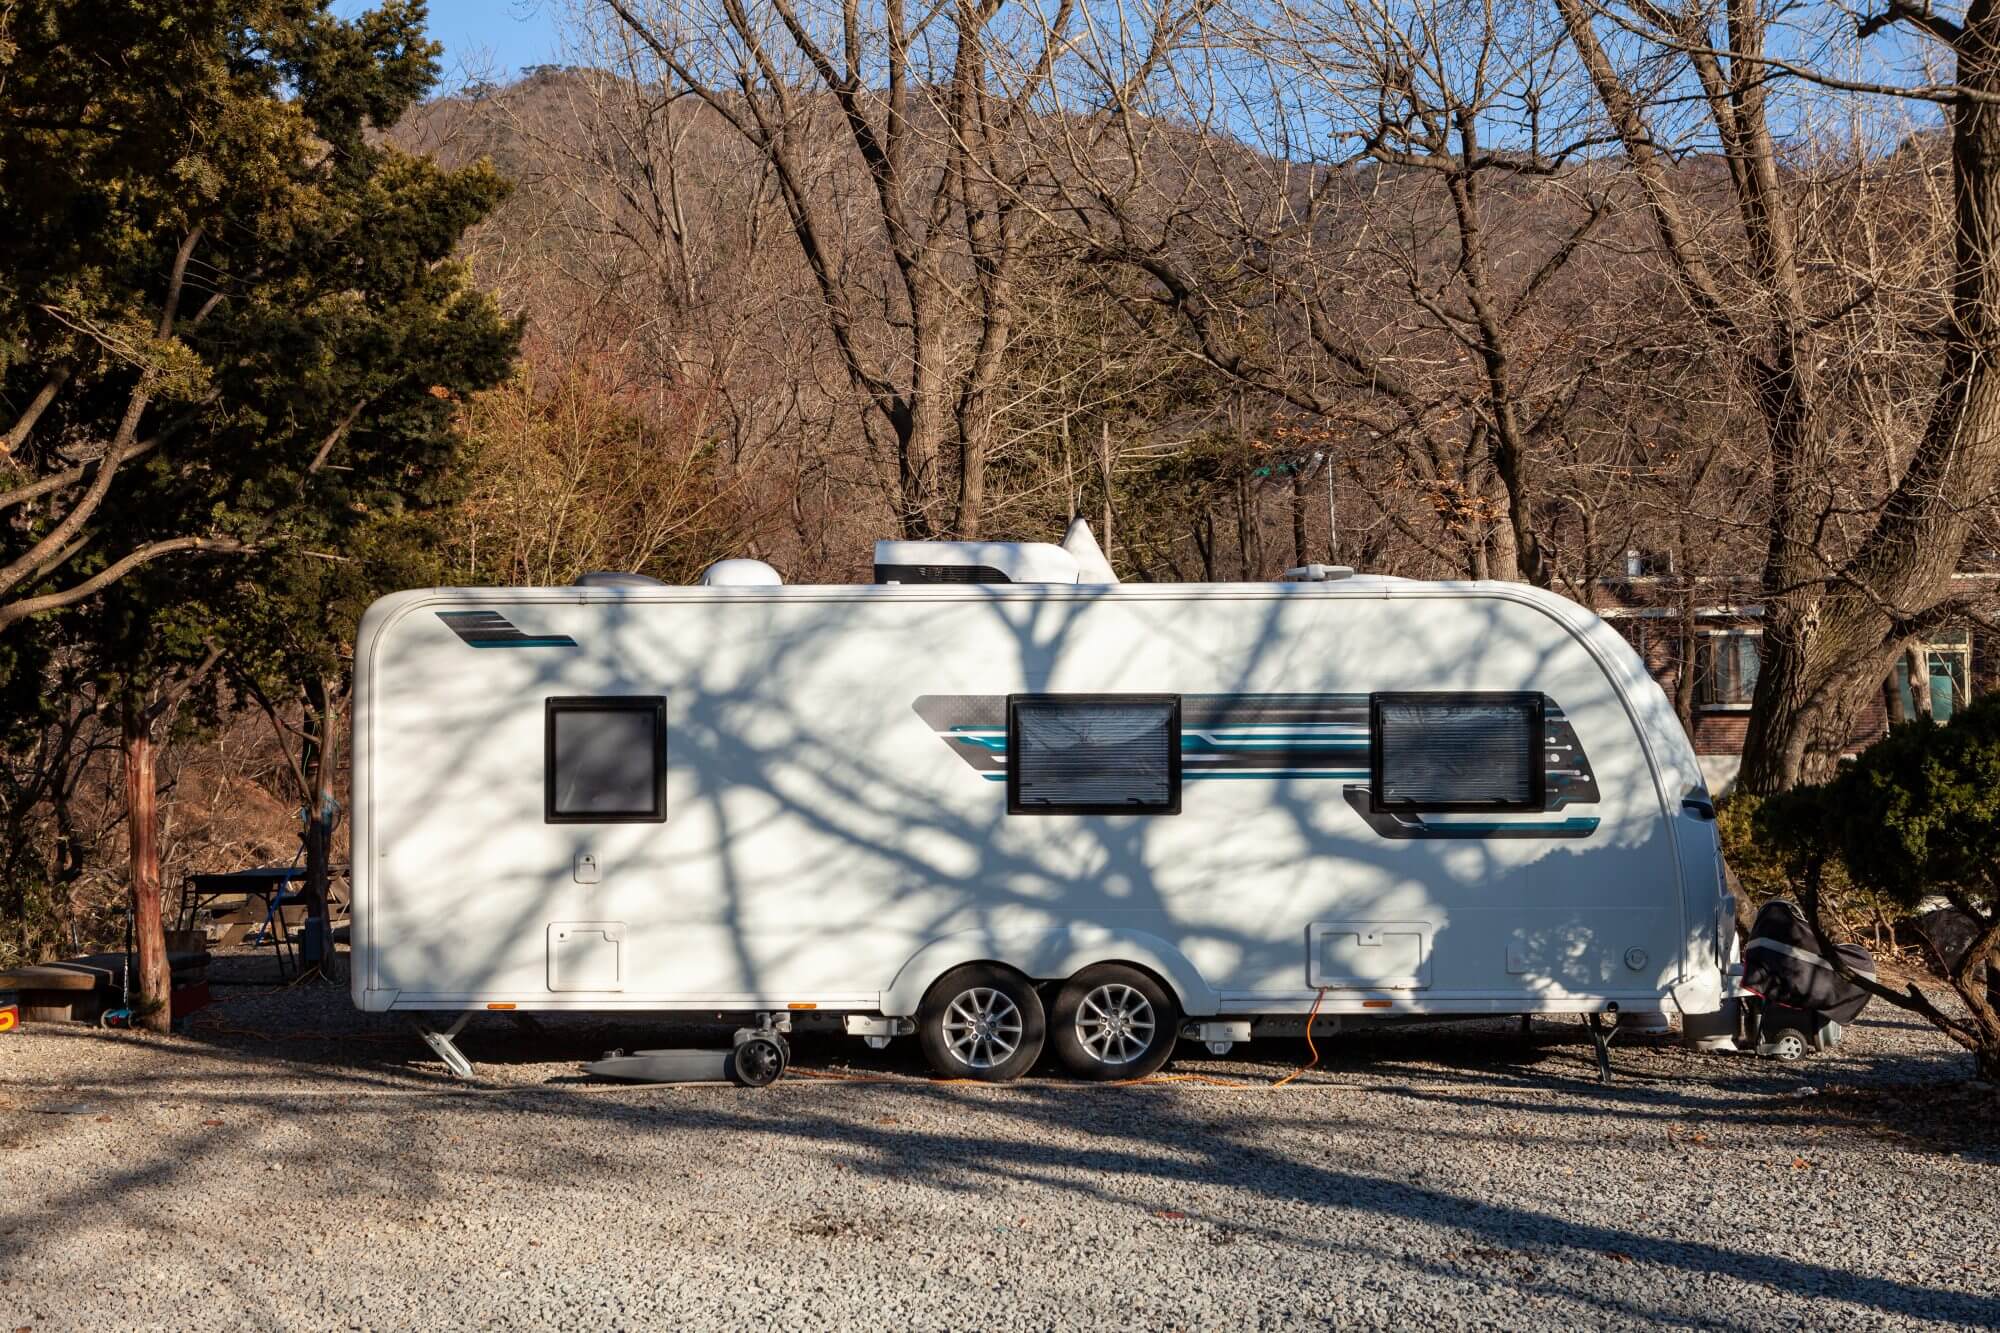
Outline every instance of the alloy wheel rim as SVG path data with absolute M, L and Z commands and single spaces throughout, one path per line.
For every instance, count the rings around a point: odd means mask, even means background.
M 1106 983 L 1087 993 L 1077 1008 L 1075 1027 L 1078 1042 L 1089 1055 L 1100 1063 L 1110 1065 L 1130 1064 L 1152 1047 L 1157 1027 L 1157 1019 L 1150 1001 L 1134 987 L 1121 983 Z
M 1020 1048 L 1024 1025 L 1020 1009 L 1004 992 L 993 988 L 980 987 L 961 992 L 948 1006 L 941 1024 L 947 1047 L 958 1061 L 972 1069 L 990 1069 L 1011 1059 Z

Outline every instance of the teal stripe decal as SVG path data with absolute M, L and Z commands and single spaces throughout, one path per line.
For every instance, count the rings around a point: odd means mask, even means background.
M 1432 816 L 1424 816 L 1421 825 L 1429 832 L 1471 835 L 1524 834 L 1575 835 L 1593 833 L 1601 823 L 1596 817 L 1572 817 L 1557 821 L 1455 821 Z

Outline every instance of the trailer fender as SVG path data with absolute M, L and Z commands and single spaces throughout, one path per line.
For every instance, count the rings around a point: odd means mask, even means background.
M 914 1016 L 929 986 L 953 968 L 973 962 L 992 962 L 1011 967 L 1038 981 L 1059 981 L 1090 965 L 1105 962 L 1127 962 L 1153 972 L 1170 987 L 1184 1015 L 1201 1016 L 1217 1013 L 1219 1001 L 1193 964 L 1174 945 L 1152 933 L 1072 926 L 997 935 L 984 931 L 970 931 L 941 938 L 924 947 L 904 965 L 882 997 L 882 1013 L 894 1017 Z

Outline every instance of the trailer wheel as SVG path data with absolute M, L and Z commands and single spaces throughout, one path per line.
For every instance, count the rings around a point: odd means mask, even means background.
M 728 1063 L 729 1071 L 734 1080 L 745 1087 L 760 1088 L 768 1086 L 782 1075 L 788 1064 L 787 1054 L 781 1038 L 753 1035 L 735 1046 Z
M 1775 1033 L 1769 1041 L 1770 1054 L 1779 1061 L 1792 1062 L 1804 1058 L 1811 1049 L 1809 1040 L 1804 1033 L 1794 1028 L 1784 1028 Z
M 1074 1076 L 1093 1081 L 1146 1078 L 1159 1070 L 1171 1056 L 1178 1040 L 1179 1014 L 1172 996 L 1157 980 L 1133 967 L 1117 964 L 1103 964 L 1084 969 L 1064 983 L 1054 1002 L 1051 1041 L 1059 1061 Z
M 1040 1057 L 1044 1044 L 1045 1014 L 1039 996 L 1027 980 L 1011 970 L 989 964 L 970 964 L 951 971 L 931 988 L 919 1010 L 918 1041 L 931 1068 L 944 1077 L 1006 1083 L 1025 1074 Z

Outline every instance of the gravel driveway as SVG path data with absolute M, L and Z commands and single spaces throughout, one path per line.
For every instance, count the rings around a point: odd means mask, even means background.
M 1969 1063 L 1925 1030 L 1878 1011 L 1839 1052 L 1796 1067 L 1640 1046 L 1615 1051 L 1620 1081 L 1600 1089 L 1580 1026 L 1542 1022 L 1528 1042 L 1496 1022 L 1333 1038 L 1320 1068 L 1275 1093 L 1269 1086 L 1304 1059 L 1304 1043 L 1251 1047 L 1254 1058 L 1183 1060 L 1174 1070 L 1218 1080 L 1108 1089 L 1042 1078 L 1001 1089 L 928 1082 L 907 1040 L 879 1056 L 847 1040 L 801 1041 L 800 1064 L 838 1077 L 790 1077 L 769 1091 L 590 1084 L 576 1066 L 611 1045 L 660 1044 L 659 1032 L 562 1022 L 535 1036 L 486 1018 L 462 1042 L 486 1081 L 472 1090 L 448 1083 L 417 1041 L 323 986 L 275 994 L 229 986 L 189 1037 L 157 1039 L 40 1024 L 0 1038 L 0 1329 L 569 1327 L 902 1328 L 1631 1327 L 1829 1328 L 2000 1327 L 2000 1112 L 1963 1082 Z

